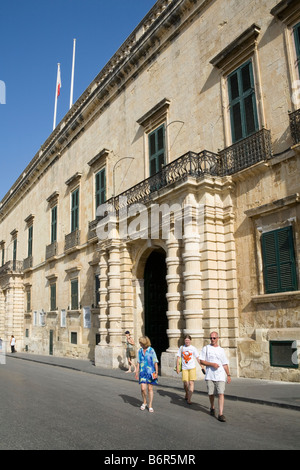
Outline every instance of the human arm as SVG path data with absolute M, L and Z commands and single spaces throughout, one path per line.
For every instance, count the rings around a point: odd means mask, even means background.
M 136 366 L 135 379 L 138 379 L 139 375 L 139 362 L 137 362 Z
M 223 367 L 227 375 L 227 383 L 230 384 L 231 380 L 231 376 L 229 370 L 228 364 L 224 364 Z
M 200 360 L 200 365 L 209 366 L 214 368 L 217 369 L 220 367 L 219 364 L 211 362 L 206 361 L 204 360 Z

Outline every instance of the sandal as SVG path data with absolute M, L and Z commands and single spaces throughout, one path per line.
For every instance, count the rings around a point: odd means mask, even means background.
M 154 410 L 151 406 L 149 409 L 149 412 L 153 413 L 154 411 Z
M 140 407 L 140 410 L 144 411 L 147 405 L 146 404 L 142 404 Z

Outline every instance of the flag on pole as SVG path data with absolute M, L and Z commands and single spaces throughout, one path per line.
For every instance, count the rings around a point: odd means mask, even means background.
M 57 78 L 56 82 L 55 99 L 54 115 L 53 126 L 53 130 L 55 129 L 56 125 L 57 104 L 57 99 L 60 94 L 61 84 L 60 64 L 61 63 L 58 63 L 57 66 Z
M 60 64 L 58 64 L 58 68 L 57 81 L 57 96 L 58 98 L 60 94 L 61 84 L 61 77 L 60 68 Z

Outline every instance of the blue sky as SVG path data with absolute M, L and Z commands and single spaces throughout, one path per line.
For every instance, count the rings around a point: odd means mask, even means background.
M 1 0 L 0 9 L 0 80 L 5 86 L 5 104 L 0 104 L 0 202 L 54 129 L 53 124 L 57 63 L 61 63 L 61 79 L 62 83 L 61 94 L 58 100 L 56 124 L 58 124 L 69 109 L 73 43 L 73 38 L 76 38 L 76 53 L 73 103 L 75 102 L 156 2 L 155 0 Z M 3 102 L 3 94 L 0 93 L 0 101 Z

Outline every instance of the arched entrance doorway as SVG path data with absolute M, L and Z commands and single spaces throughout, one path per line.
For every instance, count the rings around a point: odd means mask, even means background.
M 164 252 L 157 251 L 153 251 L 146 262 L 144 274 L 145 316 L 145 335 L 149 337 L 152 345 L 155 350 L 159 360 L 162 352 L 166 351 L 169 345 L 167 334 L 168 322 L 166 313 L 167 309 L 167 301 L 166 296 L 167 292 L 166 269 L 166 256 Z

